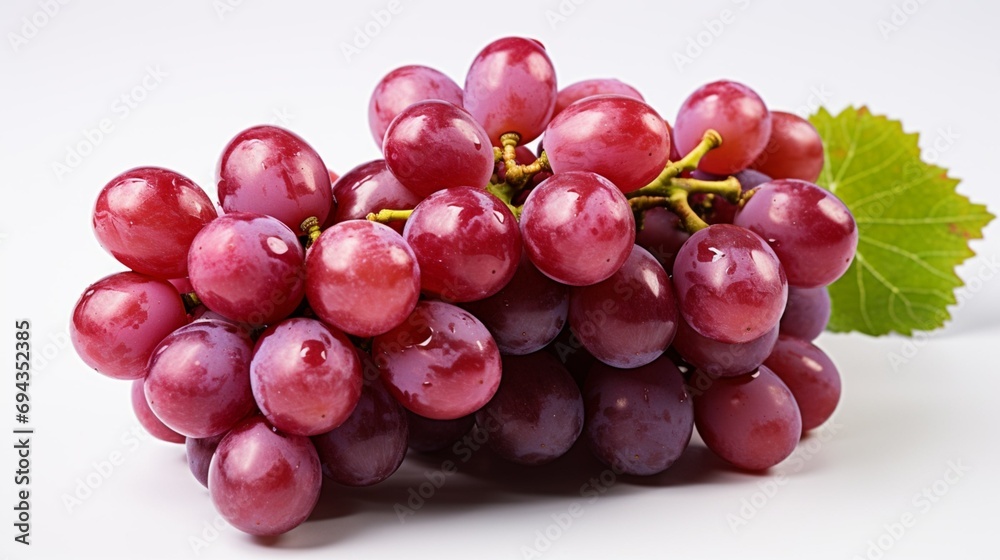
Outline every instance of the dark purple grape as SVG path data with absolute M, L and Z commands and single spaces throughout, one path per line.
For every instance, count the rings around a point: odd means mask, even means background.
M 312 440 L 319 455 L 324 475 L 339 483 L 350 486 L 368 486 L 383 481 L 396 471 L 406 456 L 408 431 L 406 410 L 386 389 L 379 378 L 365 382 L 357 405 L 346 421 L 332 431 L 314 436 Z M 371 359 L 366 356 L 362 356 L 362 361 Z
M 774 327 L 759 338 L 742 343 L 725 343 L 703 336 L 681 320 L 672 345 L 684 361 L 713 377 L 740 375 L 754 371 L 760 366 L 771 352 L 778 337 L 778 326 Z
M 598 459 L 621 472 L 636 475 L 652 475 L 668 469 L 688 446 L 693 428 L 692 401 L 685 388 L 682 374 L 668 357 L 662 356 L 653 362 L 633 370 L 620 370 L 600 363 L 588 374 L 584 390 L 586 425 L 584 433 L 591 450 Z
M 526 465 L 541 465 L 560 457 L 570 449 L 581 433 L 584 418 L 583 401 L 577 385 L 566 369 L 556 358 L 545 352 L 537 352 L 529 355 L 503 357 L 503 373 L 499 389 L 491 401 L 476 413 L 477 426 L 488 434 L 487 445 L 500 457 L 513 462 Z
M 424 417 L 407 410 L 408 423 L 409 429 L 407 444 L 409 448 L 422 453 L 429 453 L 443 450 L 451 446 L 472 430 L 475 424 L 475 414 L 470 414 L 453 420 L 437 420 Z
M 565 325 L 569 306 L 569 288 L 552 280 L 537 270 L 525 253 L 523 253 L 514 277 L 498 293 L 484 299 L 462 304 L 462 307 L 478 318 L 489 329 L 502 354 L 523 355 L 537 351 L 552 342 Z
M 219 443 L 228 432 L 205 438 L 186 438 L 185 444 L 186 450 L 186 455 L 190 471 L 197 481 L 207 488 L 211 460 Z
M 636 234 L 636 244 L 650 252 L 653 256 L 668 272 L 672 270 L 675 255 L 691 235 L 682 228 L 678 216 L 666 208 L 656 207 L 643 212 L 642 226 Z
M 670 344 L 676 332 L 678 320 L 678 310 L 670 280 L 662 267 L 650 253 L 634 244 L 630 255 L 620 269 L 607 279 L 594 285 L 572 288 L 570 298 L 569 321 L 574 333 L 592 355 L 606 364 L 621 368 L 633 368 L 650 363 L 662 354 Z

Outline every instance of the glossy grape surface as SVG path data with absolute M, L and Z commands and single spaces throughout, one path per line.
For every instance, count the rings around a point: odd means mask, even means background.
M 415 253 L 399 234 L 387 226 L 365 220 L 352 220 L 336 224 L 323 232 L 310 248 L 306 260 L 306 276 L 305 289 L 311 308 L 321 320 L 349 334 L 368 337 L 383 333 L 400 324 L 413 310 L 420 295 L 421 273 Z
M 858 241 L 858 230 L 850 210 L 833 194 L 811 183 L 793 179 L 783 179 L 769 182 L 757 188 L 752 197 L 737 214 L 734 223 L 752 231 L 768 242 L 781 261 L 790 285 L 803 288 L 814 288 L 828 285 L 844 274 L 854 257 Z
M 449 420 L 465 416 L 481 408 L 496 392 L 501 376 L 501 364 L 499 350 L 486 328 L 468 312 L 447 303 L 423 300 L 403 324 L 388 332 L 374 338 L 372 354 L 390 391 L 404 406 L 413 412 L 432 419 Z
M 93 229 L 100 244 L 120 262 L 134 271 L 163 279 L 181 278 L 187 276 L 187 253 L 195 236 L 203 226 L 217 217 L 216 209 L 204 191 L 188 178 L 169 170 L 156 167 L 138 167 L 125 172 L 111 180 L 99 193 L 93 214 Z
M 556 174 L 533 189 L 523 205 L 520 224 L 524 246 L 531 260 L 541 272 L 560 283 L 579 286 L 597 283 L 611 276 L 627 260 L 635 241 L 635 221 L 628 202 L 620 190 L 607 180 L 594 173 L 577 171 Z
M 541 135 L 552 116 L 556 101 L 557 89 L 555 72 L 552 63 L 540 42 L 518 37 L 506 37 L 491 42 L 475 58 L 466 76 L 463 101 L 464 107 L 483 125 L 493 145 L 500 146 L 500 135 L 513 131 L 519 134 L 521 143 L 527 143 Z
M 648 184 L 662 172 L 670 154 L 670 139 L 665 122 L 651 107 L 639 100 L 618 95 L 600 95 L 584 99 L 568 107 L 552 120 L 545 132 L 544 143 L 553 172 L 557 175 L 572 171 L 589 171 L 603 176 L 625 193 L 636 190 Z
M 807 431 L 819 427 L 831 417 L 839 402 L 842 388 L 840 375 L 835 365 L 826 353 L 808 341 L 782 334 L 778 339 L 773 351 L 764 363 L 788 386 L 794 396 L 802 417 L 802 430 Z
M 347 172 L 334 183 L 333 190 L 337 202 L 335 210 L 327 221 L 324 230 L 336 223 L 354 219 L 365 219 L 367 215 L 384 209 L 405 210 L 412 209 L 420 202 L 421 198 L 405 187 L 391 174 L 384 160 L 375 160 L 360 165 Z M 402 234 L 404 222 L 394 221 L 386 224 Z
M 814 183 L 821 173 L 824 163 L 824 152 L 822 139 L 816 129 L 809 121 L 791 113 L 776 111 L 771 111 L 772 128 L 769 140 L 765 149 L 753 163 L 752 167 L 776 179 L 798 179 Z
M 208 487 L 213 504 L 224 519 L 239 530 L 258 536 L 272 536 L 288 532 L 306 520 L 318 501 L 322 483 L 322 475 L 317 452 L 309 439 L 303 436 L 288 435 L 275 430 L 262 416 L 255 416 L 243 422 L 224 437 L 218 446 L 210 466 Z
M 329 171 L 316 151 L 300 137 L 289 131 L 276 126 L 264 125 L 250 128 L 236 135 L 226 146 L 220 159 L 217 172 L 219 202 L 225 213 L 247 212 L 274 216 L 298 235 L 305 218 L 316 217 L 320 224 L 325 222 L 333 201 Z
M 699 144 L 707 130 L 713 129 L 722 136 L 722 145 L 712 150 L 699 161 L 699 170 L 721 175 L 731 175 L 748 167 L 759 156 L 766 146 L 771 133 L 771 115 L 761 98 L 750 88 L 737 82 L 722 80 L 701 86 L 683 102 L 673 126 L 674 138 L 681 154 L 686 154 Z
M 144 390 L 144 379 L 137 379 L 132 382 L 131 393 L 130 395 L 132 407 L 137 419 L 144 429 L 151 435 L 159 440 L 171 443 L 185 443 L 185 437 L 171 429 L 156 417 L 146 401 Z
M 597 95 L 608 94 L 614 94 L 632 98 L 644 102 L 643 96 L 634 88 L 616 79 L 588 79 L 573 83 L 559 90 L 557 97 L 553 118 L 574 102 Z
M 145 376 L 147 363 L 153 350 L 165 336 L 187 323 L 187 315 L 181 299 L 176 291 L 168 282 L 132 272 L 125 272 L 108 276 L 91 285 L 81 296 L 74 309 L 70 325 L 70 337 L 76 352 L 87 365 L 107 376 L 120 379 L 138 379 Z
M 813 340 L 819 336 L 826 327 L 831 315 L 831 302 L 827 287 L 813 288 L 800 288 L 790 287 L 785 310 L 780 321 L 780 334 L 785 334 L 809 341 Z
M 389 125 L 383 146 L 383 151 L 388 168 L 401 183 L 421 199 L 439 190 L 460 186 L 483 188 L 488 184 L 494 168 L 494 159 L 489 136 L 479 123 L 465 110 L 446 101 L 430 100 L 413 104 L 401 112 Z
M 419 204 L 406 222 L 403 234 L 407 244 L 411 247 L 419 265 L 421 289 L 426 293 L 451 302 L 475 301 L 493 295 L 506 285 L 515 273 L 521 253 L 521 237 L 518 223 L 509 209 L 496 197 L 484 191 L 467 187 L 457 187 L 434 193 Z
M 269 327 L 261 336 L 256 345 L 250 367 L 249 379 L 257 406 L 271 424 L 286 433 L 311 436 L 326 432 L 342 424 L 349 416 L 360 398 L 362 382 L 361 365 L 354 348 L 346 336 L 316 320 L 305 318 L 292 318 Z
M 188 257 L 189 277 L 201 302 L 210 309 L 234 321 L 255 325 L 270 324 L 288 316 L 300 303 L 304 295 L 304 251 L 295 234 L 284 224 L 272 217 L 256 214 L 235 213 L 224 215 L 203 228 L 194 241 Z
M 701 335 L 724 343 L 744 343 L 759 338 L 778 324 L 787 298 L 787 284 L 784 271 L 777 257 L 764 240 L 748 230 L 733 225 L 717 224 L 695 232 L 676 255 L 673 273 L 673 281 L 684 320 Z

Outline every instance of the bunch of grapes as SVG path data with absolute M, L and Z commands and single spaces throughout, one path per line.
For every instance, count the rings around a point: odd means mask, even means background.
M 283 533 L 305 521 L 317 502 L 324 476 L 341 485 L 366 486 L 389 478 L 408 453 L 443 450 L 473 429 L 482 433 L 495 456 L 527 466 L 552 462 L 582 439 L 597 458 L 621 473 L 648 476 L 668 469 L 687 448 L 695 426 L 710 449 L 740 469 L 763 470 L 789 457 L 802 435 L 830 418 L 840 397 L 840 376 L 830 359 L 812 343 L 829 319 L 830 301 L 825 288 L 847 270 L 857 245 L 857 227 L 848 209 L 833 194 L 813 184 L 823 166 L 823 146 L 815 129 L 801 117 L 768 109 L 754 90 L 733 81 L 703 85 L 684 101 L 672 128 L 633 88 L 614 79 L 586 80 L 558 90 L 551 60 L 538 41 L 510 36 L 493 42 L 475 57 L 462 88 L 433 68 L 407 65 L 384 76 L 370 98 L 369 125 L 384 158 L 361 164 L 337 178 L 303 138 L 275 126 L 258 126 L 241 132 L 226 145 L 217 168 L 218 207 L 190 178 L 164 168 L 136 167 L 111 180 L 98 195 L 92 221 L 99 243 L 128 269 L 88 286 L 74 309 L 70 334 L 80 358 L 103 375 L 132 381 L 132 405 L 142 425 L 161 440 L 186 444 L 190 467 L 226 521 L 258 536 Z

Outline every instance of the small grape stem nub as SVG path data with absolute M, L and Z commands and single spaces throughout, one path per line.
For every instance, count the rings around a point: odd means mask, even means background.
M 689 233 L 694 233 L 709 226 L 706 222 L 700 218 L 690 205 L 688 198 L 688 192 L 682 188 L 675 187 L 671 189 L 666 199 L 666 206 L 680 218 L 683 229 Z
M 193 310 L 202 304 L 200 299 L 194 291 L 186 293 L 180 294 L 183 304 L 187 313 L 190 314 L 194 311 Z
M 322 232 L 321 231 L 320 225 L 317 217 L 313 216 L 305 219 L 300 225 L 300 229 L 307 237 L 306 246 L 307 248 L 313 244 L 320 236 Z
M 394 221 L 406 221 L 414 211 L 412 210 L 403 210 L 383 209 L 376 213 L 369 213 L 366 217 L 367 220 L 385 224 Z

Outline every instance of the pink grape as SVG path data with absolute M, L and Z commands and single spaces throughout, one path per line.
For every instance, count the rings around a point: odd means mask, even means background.
M 695 395 L 694 408 L 696 428 L 709 449 L 725 460 L 740 468 L 748 470 L 764 470 L 781 462 L 794 451 L 802 432 L 802 419 L 793 394 L 777 375 L 764 365 L 755 373 L 733 377 L 723 377 L 712 380 L 705 391 Z
M 422 301 L 404 323 L 390 331 L 374 338 L 372 354 L 390 391 L 406 408 L 420 415 L 436 420 L 451 420 L 465 416 L 481 408 L 496 392 L 501 376 L 501 362 L 498 348 L 486 328 L 471 314 L 455 306 L 442 302 Z
M 460 186 L 483 188 L 488 184 L 494 170 L 494 159 L 489 137 L 480 124 L 466 110 L 445 101 L 431 100 L 413 104 L 401 112 L 390 124 L 386 134 L 383 149 L 387 166 L 400 183 L 422 199 L 438 190 Z
M 475 58 L 466 76 L 463 100 L 464 107 L 483 125 L 493 145 L 500 146 L 500 135 L 510 132 L 519 133 L 521 143 L 527 143 L 541 135 L 552 116 L 556 101 L 557 89 L 555 72 L 551 61 L 540 42 L 519 37 L 506 37 L 494 41 L 485 47 Z
M 234 321 L 255 325 L 268 324 L 288 316 L 300 303 L 304 295 L 304 251 L 296 236 L 285 224 L 270 216 L 245 213 L 234 213 L 221 216 L 202 229 L 194 241 L 188 256 L 189 277 L 201 301 L 210 309 Z
M 673 277 L 682 316 L 693 329 L 703 336 L 725 343 L 745 343 L 760 337 L 777 325 L 787 299 L 787 282 L 782 266 L 774 252 L 762 238 L 747 230 L 730 224 L 717 224 L 698 231 L 682 246 L 675 259 Z
M 403 234 L 407 244 L 411 247 L 419 265 L 421 287 L 424 292 L 452 302 L 474 301 L 493 295 L 509 282 L 515 273 L 521 252 L 521 236 L 517 220 L 503 202 L 487 192 L 467 187 L 457 187 L 437 192 L 429 196 L 416 207 L 406 223 Z
M 313 319 L 303 318 L 292 318 L 271 326 L 261 336 L 256 345 L 249 371 L 249 380 L 257 406 L 271 424 L 285 433 L 310 436 L 327 432 L 342 424 L 355 408 L 361 395 L 362 381 L 361 365 L 354 348 L 346 336 Z
M 523 206 L 520 223 L 524 246 L 532 262 L 543 273 L 558 282 L 570 285 L 590 285 L 610 277 L 627 260 L 635 239 L 635 222 L 629 203 L 620 190 L 606 179 L 592 172 L 575 171 L 557 173 L 532 190 Z
M 390 123 L 399 113 L 416 102 L 427 100 L 439 100 L 446 101 L 458 106 L 462 106 L 463 90 L 452 79 L 435 69 L 418 65 L 409 65 L 394 69 L 381 79 L 375 88 L 370 98 L 368 110 L 369 127 L 377 145 L 381 150 L 385 135 Z
M 154 349 L 164 337 L 187 323 L 187 315 L 181 299 L 176 291 L 168 282 L 132 272 L 124 272 L 108 276 L 91 285 L 81 296 L 74 309 L 70 325 L 70 337 L 76 352 L 87 365 L 105 375 L 119 379 L 138 379 L 145 376 L 147 362 Z
M 204 438 L 224 433 L 255 409 L 249 375 L 253 341 L 245 332 L 229 323 L 210 321 L 195 322 L 180 328 L 164 338 L 151 357 L 144 386 L 145 396 L 150 408 L 164 424 L 187 437 Z
M 780 321 L 780 333 L 811 341 L 818 337 L 826 327 L 831 315 L 831 302 L 827 287 L 813 288 L 800 288 L 790 287 L 785 310 Z
M 289 531 L 305 521 L 318 501 L 322 483 L 322 476 L 317 452 L 308 438 L 279 432 L 259 415 L 246 420 L 224 437 L 218 446 L 210 466 L 208 486 L 212 501 L 221 516 L 229 523 L 241 531 L 259 536 L 275 536 Z
M 584 436 L 591 450 L 600 461 L 623 473 L 646 476 L 664 471 L 674 463 L 688 446 L 693 430 L 692 401 L 685 388 L 682 374 L 668 357 L 662 356 L 653 362 L 632 370 L 619 370 L 603 364 L 596 364 L 587 377 L 583 393 L 586 413 L 586 425 Z
M 306 258 L 306 294 L 312 309 L 319 318 L 328 324 L 352 335 L 368 337 L 383 333 L 398 325 L 413 311 L 420 294 L 421 274 L 416 255 L 400 234 L 385 225 L 365 220 L 351 220 L 337 224 L 323 232 L 313 244 Z
M 93 229 L 100 244 L 120 262 L 134 271 L 163 279 L 181 278 L 187 275 L 187 254 L 193 239 L 203 226 L 217 217 L 216 209 L 204 191 L 187 177 L 166 169 L 155 167 L 139 167 L 127 171 L 111 180 L 99 193 L 93 214 Z
M 670 154 L 670 139 L 665 122 L 650 106 L 639 100 L 619 95 L 599 95 L 584 99 L 568 107 L 552 120 L 545 132 L 544 142 L 549 161 L 556 176 L 571 171 L 588 171 L 601 175 L 627 194 L 648 184 L 662 172 Z
M 569 321 L 574 333 L 593 356 L 606 364 L 620 368 L 634 368 L 652 362 L 664 352 L 674 338 L 678 323 L 678 310 L 670 280 L 663 268 L 649 252 L 636 245 L 621 268 L 604 281 L 589 286 L 573 288 L 570 296 Z
M 140 424 L 149 434 L 158 439 L 170 443 L 185 443 L 185 437 L 170 428 L 157 418 L 146 401 L 144 390 L 144 379 L 137 379 L 132 382 L 131 393 L 131 402 L 133 410 Z
M 773 351 L 764 363 L 770 369 L 785 383 L 794 396 L 802 416 L 802 431 L 808 431 L 818 427 L 830 418 L 838 405 L 841 394 L 841 380 L 838 370 L 827 354 L 808 341 L 783 334 L 779 336 Z
M 245 212 L 269 215 L 278 219 L 298 234 L 303 221 L 313 216 L 322 224 L 326 219 L 333 201 L 329 171 L 316 151 L 300 137 L 289 131 L 275 126 L 263 125 L 246 129 L 235 136 L 225 147 L 217 169 L 218 193 L 221 207 L 228 213 Z
M 571 104 L 583 99 L 597 95 L 608 94 L 614 94 L 632 98 L 641 101 L 645 101 L 642 95 L 634 88 L 616 79 L 587 79 L 569 85 L 558 91 L 554 112 L 552 116 L 554 118 Z
M 766 147 L 771 131 L 771 115 L 763 101 L 752 89 L 738 82 L 723 80 L 701 86 L 683 102 L 674 125 L 674 139 L 677 143 L 680 153 L 685 154 L 691 151 L 702 139 L 705 132 L 712 128 L 722 136 L 722 145 L 712 150 L 700 160 L 698 168 L 706 172 L 721 175 L 731 175 L 748 167 Z
M 337 205 L 324 226 L 324 230 L 337 223 L 349 220 L 364 219 L 370 213 L 385 209 L 406 210 L 414 208 L 422 199 L 401 184 L 390 172 L 384 160 L 375 160 L 360 165 L 347 172 L 333 184 L 333 190 Z M 405 222 L 393 221 L 387 224 L 401 234 Z
M 462 304 L 463 308 L 470 312 L 487 327 L 503 354 L 522 355 L 531 353 L 543 348 L 555 339 L 566 323 L 569 305 L 569 288 L 545 276 L 531 262 L 524 252 L 513 277 L 498 293 L 484 299 Z
M 814 288 L 831 284 L 845 273 L 854 257 L 858 241 L 857 226 L 849 208 L 833 194 L 811 183 L 793 179 L 780 179 L 760 186 L 737 214 L 734 223 L 752 231 L 767 241 L 780 259 L 791 287 Z
M 476 412 L 477 425 L 489 435 L 486 444 L 500 457 L 519 464 L 538 465 L 548 463 L 565 454 L 574 444 L 582 431 L 584 420 L 584 406 L 580 391 L 565 367 L 555 358 L 544 351 L 521 356 L 504 356 L 502 379 L 497 393 L 483 408 Z
M 824 152 L 822 138 L 810 122 L 796 115 L 774 110 L 771 114 L 772 120 L 772 127 L 769 140 L 765 149 L 752 164 L 753 168 L 766 174 L 775 179 L 798 179 L 814 183 L 821 173 L 824 163 Z

